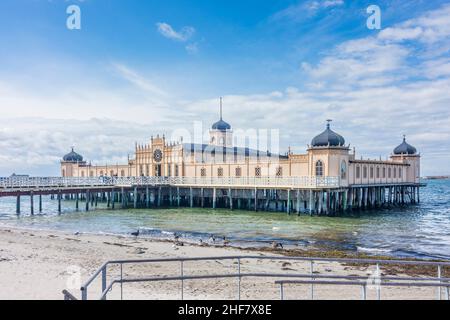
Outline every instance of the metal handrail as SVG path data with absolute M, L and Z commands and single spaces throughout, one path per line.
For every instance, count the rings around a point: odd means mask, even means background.
M 207 186 L 238 186 L 255 187 L 262 186 L 285 187 L 299 187 L 312 188 L 325 187 L 334 188 L 339 187 L 339 177 L 306 176 L 280 177 L 265 176 L 261 177 L 148 177 L 144 176 L 134 177 L 105 177 L 19 177 L 0 178 L 0 188 L 25 188 L 62 187 L 84 187 L 107 186 L 129 186 L 152 185 L 194 186 L 198 185 Z
M 238 265 L 239 271 L 237 276 L 240 282 L 240 278 L 247 275 L 240 273 L 240 264 L 241 260 L 269 260 L 292 261 L 306 261 L 311 263 L 311 269 L 308 277 L 312 279 L 321 278 L 320 275 L 314 274 L 313 265 L 317 262 L 333 262 L 342 263 L 365 264 L 372 264 L 377 265 L 377 271 L 380 265 L 409 265 L 432 266 L 437 267 L 437 278 L 428 278 L 428 280 L 435 280 L 444 282 L 450 279 L 443 278 L 441 273 L 442 267 L 450 267 L 450 262 L 419 261 L 397 260 L 365 259 L 330 258 L 293 257 L 258 256 L 248 256 L 232 256 L 210 257 L 197 257 L 175 258 L 152 259 L 136 260 L 115 260 L 104 263 L 88 280 L 81 288 L 82 299 L 87 301 L 88 295 L 88 287 L 101 273 L 102 277 L 102 294 L 107 288 L 111 288 L 115 284 L 111 282 L 109 286 L 107 284 L 107 269 L 109 265 L 120 265 L 121 275 L 122 280 L 122 271 L 123 265 L 130 264 L 180 262 L 181 266 L 181 278 L 179 277 L 176 279 L 183 281 L 187 279 L 183 271 L 183 263 L 189 261 L 206 261 L 229 260 L 238 260 Z M 170 279 L 168 278 L 156 278 L 160 281 Z M 438 299 L 441 299 L 441 291 L 439 288 Z M 421 277 L 413 281 L 421 281 Z M 211 275 L 212 278 L 217 277 L 217 275 Z M 240 284 L 239 286 L 239 294 L 240 292 Z M 311 290 L 313 293 L 313 286 Z M 107 297 L 102 295 L 103 298 Z
M 316 280 L 279 280 L 274 283 L 280 285 L 280 299 L 284 301 L 284 285 L 289 284 L 298 284 L 321 285 L 348 285 L 361 286 L 362 292 L 362 300 L 367 300 L 367 282 L 361 281 L 338 281 Z M 411 282 L 407 283 L 401 282 L 385 282 L 381 281 L 378 286 L 407 287 L 437 287 L 440 291 L 442 287 L 446 287 L 446 300 L 450 300 L 450 283 L 446 282 L 430 283 L 423 283 Z M 381 300 L 381 295 L 377 293 L 377 300 Z M 311 300 L 314 300 L 314 295 L 311 295 Z
M 66 290 L 64 290 L 62 291 L 64 298 L 64 300 L 69 300 L 74 301 L 79 300 L 76 297 Z
M 115 284 L 149 282 L 174 281 L 197 280 L 228 278 L 251 278 L 249 277 L 258 278 L 310 278 L 311 274 L 290 274 L 268 273 L 238 273 L 234 274 L 225 274 L 203 275 L 181 276 L 159 277 L 124 278 L 114 278 L 102 293 L 101 300 L 106 299 L 107 294 L 110 292 Z M 450 287 L 450 278 L 444 278 L 440 279 L 434 278 L 392 277 L 384 277 L 379 280 L 384 282 L 389 281 L 411 281 L 407 283 L 403 282 L 398 286 L 415 286 L 416 282 L 431 281 L 439 280 L 443 282 L 435 283 L 426 283 L 427 285 L 432 284 L 437 287 Z M 367 280 L 367 277 L 361 276 L 321 275 L 314 275 L 314 278 L 321 279 L 332 279 L 355 280 Z M 298 283 L 302 280 L 283 280 L 274 282 L 277 284 L 291 284 Z M 320 284 L 320 280 L 310 280 L 308 284 Z M 348 285 L 348 281 L 342 283 Z

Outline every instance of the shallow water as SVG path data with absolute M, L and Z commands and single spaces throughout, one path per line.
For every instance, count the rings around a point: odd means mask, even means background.
M 428 181 L 428 186 L 421 191 L 421 205 L 364 212 L 336 217 L 317 217 L 290 215 L 283 213 L 219 210 L 191 208 L 170 209 L 106 210 L 105 204 L 99 204 L 98 210 L 87 212 L 74 212 L 75 205 L 73 201 L 63 201 L 63 214 L 57 215 L 57 202 L 47 197 L 43 198 L 44 215 L 29 216 L 29 198 L 23 196 L 21 206 L 23 214 L 18 217 L 15 213 L 15 198 L 0 198 L 0 223 L 7 226 L 89 233 L 128 234 L 140 229 L 144 236 L 163 238 L 173 238 L 173 232 L 182 234 L 183 238 L 189 241 L 207 240 L 212 233 L 218 238 L 225 236 L 235 245 L 242 246 L 268 245 L 274 240 L 280 241 L 289 247 L 318 247 L 322 248 L 365 252 L 369 254 L 388 255 L 398 257 L 431 258 L 441 258 L 450 259 L 450 180 L 445 180 Z M 35 197 L 35 211 L 37 207 L 37 197 Z

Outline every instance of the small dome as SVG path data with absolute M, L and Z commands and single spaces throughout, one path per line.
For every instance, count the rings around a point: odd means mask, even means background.
M 344 146 L 345 144 L 345 139 L 340 135 L 336 133 L 330 129 L 330 121 L 328 122 L 326 130 L 319 135 L 314 138 L 311 143 L 312 147 L 316 147 L 335 146 Z
M 63 157 L 63 161 L 68 162 L 81 162 L 83 161 L 83 157 L 79 154 L 74 151 L 74 148 L 72 148 L 71 152 L 67 154 Z
M 406 136 L 404 136 L 403 143 L 394 149 L 394 154 L 397 155 L 413 155 L 417 153 L 417 149 L 406 142 Z
M 220 99 L 220 120 L 212 125 L 212 130 L 216 130 L 223 131 L 231 130 L 231 125 L 224 121 L 223 122 L 222 113 L 222 96 Z
M 219 121 L 213 124 L 212 128 L 213 130 L 217 130 L 224 131 L 231 130 L 231 125 L 221 119 Z

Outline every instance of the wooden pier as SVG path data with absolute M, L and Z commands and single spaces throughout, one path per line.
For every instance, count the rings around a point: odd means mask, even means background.
M 110 209 L 176 207 L 226 208 L 232 210 L 277 211 L 292 214 L 326 215 L 331 216 L 354 210 L 364 210 L 420 203 L 420 184 L 409 183 L 397 184 L 363 185 L 339 186 L 339 179 L 327 177 L 263 178 L 211 178 L 207 179 L 197 178 L 135 177 L 127 178 L 99 178 L 32 178 L 22 179 L 0 178 L 0 197 L 16 197 L 16 213 L 21 215 L 21 203 L 23 196 L 30 200 L 30 215 L 35 214 L 35 198 L 39 198 L 37 211 L 42 212 L 42 196 L 49 196 L 58 202 L 58 213 L 62 212 L 62 200 L 70 200 L 75 202 L 75 210 L 96 208 L 99 202 L 106 203 L 106 207 Z

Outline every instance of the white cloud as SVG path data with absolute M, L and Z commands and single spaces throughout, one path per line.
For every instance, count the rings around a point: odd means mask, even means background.
M 191 54 L 195 54 L 198 53 L 199 49 L 198 48 L 198 44 L 196 43 L 193 43 L 186 45 L 186 47 L 185 47 L 187 52 Z
M 328 8 L 345 5 L 343 0 L 326 0 L 324 1 L 312 1 L 307 3 L 307 7 L 311 9 L 312 10 L 317 10 L 323 8 Z
M 330 9 L 344 5 L 346 3 L 342 0 L 323 0 L 321 1 L 313 1 L 299 2 L 298 4 L 292 5 L 272 15 L 271 20 L 276 21 L 285 19 L 298 22 L 304 19 L 306 14 L 306 18 L 309 17 L 314 16 L 318 11 L 323 10 Z
M 195 28 L 188 26 L 183 27 L 179 32 L 175 31 L 172 27 L 172 26 L 167 23 L 161 22 L 159 22 L 156 24 L 158 32 L 168 39 L 184 42 L 190 39 L 195 33 Z
M 408 20 L 393 27 L 382 30 L 379 34 L 379 39 L 383 40 L 399 42 L 409 40 L 418 40 L 424 43 L 431 44 L 450 38 L 450 4 L 447 4 L 438 9 L 427 12 L 420 16 L 420 17 Z
M 140 75 L 136 72 L 123 64 L 113 63 L 112 65 L 119 74 L 125 79 L 139 88 L 149 93 L 161 96 L 167 96 L 166 92 L 154 84 Z

